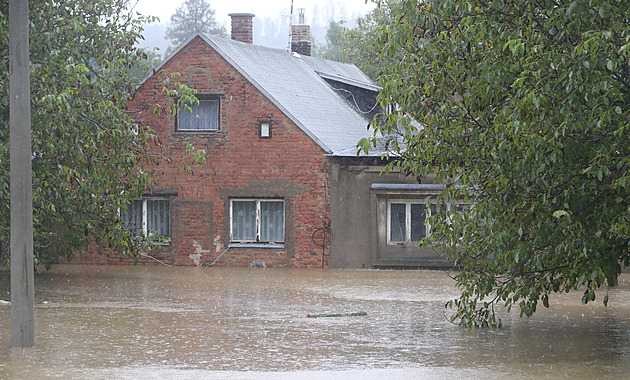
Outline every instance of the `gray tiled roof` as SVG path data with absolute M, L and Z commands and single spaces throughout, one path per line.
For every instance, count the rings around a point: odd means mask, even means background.
M 202 38 L 241 73 L 330 155 L 356 155 L 356 144 L 361 138 L 371 136 L 373 132 L 367 128 L 369 120 L 340 96 L 320 77 L 319 73 L 346 79 L 350 82 L 361 84 L 370 88 L 376 88 L 375 83 L 354 65 L 330 61 L 321 58 L 293 55 L 284 50 L 248 44 L 219 37 L 200 34 Z

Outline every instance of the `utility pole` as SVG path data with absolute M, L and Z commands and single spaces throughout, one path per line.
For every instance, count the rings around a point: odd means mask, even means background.
M 293 16 L 293 0 L 291 0 L 290 16 L 289 31 L 288 45 L 288 49 L 287 49 L 290 54 L 292 53 L 292 36 Z
M 34 289 L 32 191 L 30 81 L 28 5 L 28 0 L 9 0 L 9 39 L 10 111 L 10 209 L 11 291 L 11 347 L 31 347 L 35 346 L 34 327 Z

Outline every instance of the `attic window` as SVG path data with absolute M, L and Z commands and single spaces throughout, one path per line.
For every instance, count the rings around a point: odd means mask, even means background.
M 265 121 L 261 121 L 260 124 L 260 138 L 271 138 L 271 122 L 267 120 Z
M 208 95 L 197 95 L 199 102 L 198 104 L 190 105 L 191 110 L 179 110 L 177 116 L 177 121 L 176 130 L 179 131 L 194 132 L 219 131 L 219 118 L 220 100 L 218 96 Z

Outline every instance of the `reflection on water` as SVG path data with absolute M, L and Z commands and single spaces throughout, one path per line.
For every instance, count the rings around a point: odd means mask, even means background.
M 241 379 L 274 378 L 332 378 L 357 379 L 383 377 L 396 378 L 627 378 L 630 368 L 630 275 L 620 277 L 620 286 L 610 289 L 609 308 L 598 303 L 580 306 L 580 294 L 564 294 L 554 298 L 550 309 L 542 309 L 531 319 L 519 319 L 517 313 L 505 316 L 503 329 L 465 329 L 449 323 L 444 316 L 444 303 L 458 294 L 444 272 L 417 271 L 304 270 L 293 269 L 55 266 L 52 271 L 36 275 L 36 347 L 32 349 L 10 349 L 10 305 L 0 305 L 0 378 L 41 378 L 45 377 L 102 379 L 119 378 L 218 378 Z M 351 313 L 365 310 L 368 316 L 333 318 L 306 318 L 309 313 Z M 0 272 L 0 299 L 9 300 L 9 272 Z

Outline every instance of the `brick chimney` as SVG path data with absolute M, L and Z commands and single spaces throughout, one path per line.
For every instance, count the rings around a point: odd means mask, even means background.
M 231 39 L 251 44 L 253 44 L 253 18 L 256 15 L 249 13 L 233 13 L 228 15 L 231 17 Z
M 292 36 L 291 49 L 292 51 L 304 56 L 311 56 L 311 40 L 310 25 L 306 25 L 304 19 L 304 9 L 300 9 L 299 18 L 299 24 L 292 26 Z

